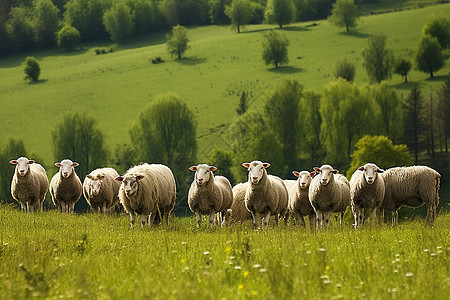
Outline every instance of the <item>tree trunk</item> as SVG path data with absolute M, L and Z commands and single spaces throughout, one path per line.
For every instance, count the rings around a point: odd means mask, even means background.
M 409 82 L 407 80 L 407 72 L 405 75 L 405 83 Z
M 238 23 L 237 25 L 237 29 L 238 35 L 240 32 L 240 27 Z
M 433 78 L 433 70 L 430 70 L 430 78 Z
M 346 31 L 349 32 L 349 26 L 347 22 L 346 25 Z

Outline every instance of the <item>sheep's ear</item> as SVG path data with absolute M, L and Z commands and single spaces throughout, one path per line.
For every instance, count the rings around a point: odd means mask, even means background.
M 358 168 L 357 169 L 357 170 L 362 171 L 364 171 L 364 167 L 362 166 Z
M 74 163 L 73 161 L 72 166 L 75 167 L 79 166 L 79 163 L 75 162 Z
M 58 163 L 55 163 L 56 168 L 57 167 L 61 167 L 62 166 L 60 162 L 56 162 Z
M 18 164 L 17 160 L 10 160 L 10 164 L 14 164 L 14 165 Z
M 242 166 L 246 168 L 249 168 L 250 167 L 250 163 L 242 163 Z
M 116 176 L 115 180 L 118 181 L 122 182 L 124 178 L 121 176 L 117 177 Z
M 292 174 L 297 177 L 299 177 L 299 174 L 301 174 L 297 171 L 292 171 Z
M 93 178 L 93 176 L 92 175 L 88 175 L 86 176 L 87 178 L 92 180 Z
M 333 169 L 332 173 L 334 174 L 338 174 L 340 172 L 336 169 Z
M 35 160 L 30 160 L 29 159 L 28 164 L 34 164 L 35 162 Z
M 213 166 L 210 166 L 209 170 L 213 172 L 217 170 L 217 167 Z
M 263 163 L 264 168 L 266 168 L 270 167 L 270 163 Z
M 378 168 L 376 171 L 376 172 L 381 173 L 385 172 L 384 171 L 383 169 Z
M 105 175 L 101 174 L 103 175 L 100 175 L 98 176 L 100 180 L 104 180 L 105 179 Z
M 321 171 L 319 167 L 313 167 L 313 169 L 316 173 L 320 173 L 320 171 Z
M 197 171 L 197 167 L 196 166 L 192 166 L 188 168 L 190 169 L 189 170 L 193 171 Z
M 144 175 L 136 175 L 136 177 L 135 177 L 138 181 L 143 179 L 144 177 Z
M 318 173 L 315 171 L 314 171 L 310 172 L 310 174 L 311 178 L 315 178 L 313 177 Z

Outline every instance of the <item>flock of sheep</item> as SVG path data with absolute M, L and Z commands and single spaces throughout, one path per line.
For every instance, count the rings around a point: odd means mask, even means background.
M 204 164 L 189 167 L 195 174 L 188 195 L 188 203 L 191 210 L 196 215 L 198 227 L 200 226 L 203 214 L 209 216 L 209 226 L 251 221 L 254 227 L 267 228 L 270 217 L 274 215 L 276 225 L 281 217 L 286 223 L 289 217 L 293 215 L 295 223 L 305 227 L 304 217 L 308 216 L 311 229 L 328 226 L 332 213 L 339 213 L 341 226 L 344 213 L 350 204 L 357 228 L 364 223 L 366 214 L 373 220 L 377 213 L 382 222 L 384 209 L 392 212 L 392 222 L 397 224 L 398 212 L 401 206 L 418 207 L 424 204 L 427 206 L 427 223 L 432 224 L 435 218 L 439 201 L 440 174 L 431 168 L 424 166 L 400 167 L 391 168 L 385 171 L 372 163 L 367 163 L 356 170 L 349 181 L 329 164 L 316 167 L 311 171 L 292 171 L 298 180 L 283 180 L 277 176 L 269 175 L 266 170 L 271 164 L 258 161 L 242 164 L 248 171 L 248 181 L 232 187 L 228 179 L 223 176 L 214 176 L 213 172 L 218 168 Z M 161 222 L 169 223 L 169 217 L 176 204 L 176 185 L 174 177 L 170 169 L 165 165 L 144 163 L 130 168 L 122 177 L 112 168 L 98 168 L 86 176 L 82 184 L 74 169 L 79 164 L 68 159 L 55 163 L 59 170 L 49 182 L 44 168 L 39 164 L 25 157 L 9 161 L 16 166 L 11 185 L 11 193 L 14 199 L 20 203 L 22 209 L 30 212 L 41 211 L 45 196 L 48 190 L 55 206 L 60 212 L 73 212 L 75 204 L 83 193 L 92 210 L 107 213 L 122 206 L 130 216 L 130 223 L 133 228 L 136 215 L 140 215 L 140 227 Z

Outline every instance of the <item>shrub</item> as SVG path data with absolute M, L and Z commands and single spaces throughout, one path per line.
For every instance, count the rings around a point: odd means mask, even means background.
M 38 80 L 40 73 L 40 66 L 36 58 L 32 56 L 27 56 L 24 62 L 24 64 L 25 80 L 29 79 L 36 82 Z
M 57 37 L 57 41 L 58 47 L 63 49 L 67 51 L 70 51 L 77 47 L 81 39 L 79 31 L 74 27 L 69 25 L 66 25 L 58 32 Z

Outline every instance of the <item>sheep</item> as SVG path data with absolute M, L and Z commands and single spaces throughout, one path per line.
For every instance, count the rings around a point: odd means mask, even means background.
M 385 195 L 380 209 L 388 210 L 393 212 L 393 224 L 398 223 L 398 211 L 401 206 L 419 207 L 426 203 L 427 209 L 426 223 L 432 224 L 435 218 L 439 201 L 439 191 L 441 175 L 432 168 L 425 166 L 413 166 L 409 167 L 398 167 L 390 168 L 381 174 L 385 184 Z
M 18 159 L 9 161 L 11 164 L 16 165 L 11 184 L 11 192 L 12 196 L 21 206 L 21 210 L 26 210 L 27 212 L 42 211 L 43 203 L 49 186 L 49 182 L 44 168 L 33 160 L 30 160 L 25 157 L 19 157 Z
M 77 162 L 73 162 L 69 159 L 65 159 L 60 162 L 56 162 L 54 166 L 59 167 L 59 171 L 53 176 L 50 182 L 50 187 L 49 191 L 53 202 L 56 207 L 60 212 L 73 213 L 75 204 L 80 198 L 82 193 L 82 185 L 80 180 L 74 168 L 80 165 Z
M 139 213 L 141 221 L 141 227 L 143 229 L 149 218 L 148 226 L 155 223 L 155 218 L 161 221 L 165 221 L 169 226 L 169 216 L 175 205 L 176 201 L 176 183 L 172 172 L 167 166 L 160 164 L 150 164 L 144 163 L 130 168 L 123 176 L 119 176 L 115 179 L 121 182 L 119 193 L 119 200 L 122 204 L 125 210 L 130 216 L 130 226 L 132 229 L 135 222 L 135 215 Z
M 120 176 L 114 168 L 100 168 L 93 171 L 85 177 L 83 184 L 83 193 L 85 198 L 92 210 L 96 211 L 101 210 L 102 213 L 106 213 L 114 210 L 114 208 L 118 203 L 118 193 L 120 186 L 120 182 L 114 179 Z
M 252 219 L 251 213 L 247 209 L 245 205 L 245 197 L 246 191 L 249 185 L 248 181 L 243 183 L 240 183 L 235 185 L 232 189 L 233 195 L 233 201 L 230 209 L 225 212 L 225 220 L 227 224 L 230 224 L 240 222 L 244 222 Z
M 211 228 L 214 224 L 214 218 L 216 213 L 221 213 L 220 225 L 222 225 L 225 212 L 230 208 L 233 200 L 233 194 L 231 185 L 227 178 L 220 176 L 214 176 L 213 172 L 218 169 L 214 166 L 210 166 L 206 164 L 199 164 L 196 166 L 192 166 L 188 169 L 195 172 L 194 179 L 190 187 L 188 194 L 188 204 L 191 211 L 195 213 L 197 220 L 197 227 L 200 227 L 201 221 L 201 215 L 209 215 L 209 224 Z
M 245 200 L 245 207 L 251 212 L 253 221 L 253 228 L 256 229 L 256 223 L 260 221 L 263 229 L 268 227 L 268 222 L 271 215 L 275 215 L 275 221 L 277 225 L 279 216 L 284 217 L 286 216 L 288 201 L 288 193 L 285 185 L 279 177 L 267 174 L 266 168 L 268 168 L 271 164 L 258 161 L 253 161 L 250 163 L 243 163 L 242 166 L 248 169 L 248 188 L 246 189 Z
M 353 174 L 350 180 L 350 188 L 351 206 L 355 221 L 354 227 L 357 228 L 364 223 L 365 219 L 364 210 L 370 211 L 369 215 L 372 221 L 375 217 L 377 210 L 379 210 L 385 195 L 385 185 L 384 180 L 381 175 L 377 174 L 385 172 L 375 164 L 371 163 L 366 163 L 365 165 L 358 168 Z
M 342 175 L 338 174 L 338 170 L 334 169 L 329 165 L 323 165 L 319 168 L 314 166 L 314 170 L 317 174 L 312 180 L 310 186 L 308 195 L 312 206 L 316 212 L 317 222 L 317 227 L 323 227 L 325 222 L 325 226 L 328 227 L 331 214 L 335 212 L 340 212 L 340 225 L 342 228 L 342 219 L 347 207 L 350 203 L 350 188 L 348 180 Z
M 309 216 L 310 229 L 313 229 L 315 225 L 316 219 L 316 214 L 309 200 L 308 191 L 309 193 L 309 188 L 312 178 L 315 174 L 315 172 L 301 171 L 302 172 L 295 171 L 291 172 L 299 179 L 295 180 L 284 180 L 289 196 L 288 211 L 294 216 L 296 221 L 302 226 L 306 226 L 303 216 Z

